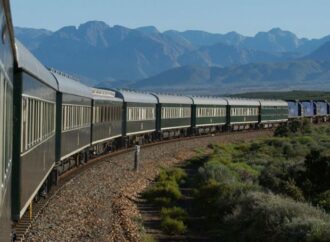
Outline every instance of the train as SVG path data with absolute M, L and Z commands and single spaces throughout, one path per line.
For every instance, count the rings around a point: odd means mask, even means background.
M 313 120 L 327 122 L 330 116 L 330 106 L 326 100 L 273 100 L 179 95 L 97 87 L 93 88 L 82 84 L 78 79 L 55 69 L 46 67 L 21 43 L 15 39 L 11 19 L 9 1 L 1 0 L 1 26 L 2 40 L 0 44 L 0 100 L 0 181 L 1 185 L 0 198 L 0 218 L 1 222 L 0 241 L 11 241 L 11 225 L 20 220 L 34 200 L 47 195 L 52 186 L 56 184 L 60 176 L 67 171 L 85 163 L 93 157 L 132 146 L 173 138 L 252 129 L 272 128 L 285 123 L 292 119 L 307 118 Z

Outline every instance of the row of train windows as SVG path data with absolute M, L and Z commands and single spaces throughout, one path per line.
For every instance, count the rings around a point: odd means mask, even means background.
M 49 101 L 37 99 L 29 97 L 23 96 L 22 101 L 22 111 L 21 148 L 21 152 L 26 151 L 45 140 L 51 136 L 55 134 L 55 103 Z
M 1 189 L 3 186 L 8 170 L 9 162 L 11 161 L 12 153 L 12 89 L 6 80 L 4 76 L 2 70 L 0 73 L 0 202 L 1 200 Z
M 225 117 L 226 115 L 226 108 L 224 107 L 218 107 L 214 108 L 210 107 L 207 108 L 203 107 L 199 107 L 198 109 L 197 107 L 196 113 L 197 117 Z
M 162 118 L 165 119 L 186 118 L 190 118 L 191 116 L 191 108 L 189 107 L 163 107 L 161 111 L 162 111 Z
M 91 107 L 87 106 L 75 105 L 63 105 L 62 108 L 62 130 L 64 131 L 85 127 L 90 126 L 91 120 Z
M 121 106 L 95 106 L 97 107 L 93 107 L 93 122 L 96 123 L 105 123 L 113 121 L 117 121 L 121 120 L 122 108 Z
M 127 120 L 130 121 L 134 121 L 151 120 L 155 120 L 155 108 L 153 107 L 128 107 L 127 110 Z
M 230 110 L 231 116 L 255 116 L 259 115 L 259 108 L 231 108 L 231 112 Z

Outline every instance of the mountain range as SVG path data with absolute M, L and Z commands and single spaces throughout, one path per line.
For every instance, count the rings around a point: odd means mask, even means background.
M 161 32 L 152 26 L 148 26 L 132 29 L 117 25 L 112 27 L 102 21 L 89 21 L 77 27 L 73 26 L 66 26 L 54 32 L 47 30 L 15 27 L 16 37 L 30 49 L 44 64 L 80 77 L 84 83 L 95 86 L 138 88 L 156 90 L 178 90 L 191 93 L 202 92 L 207 94 L 208 90 L 218 93 L 238 92 L 263 88 L 271 89 L 308 88 L 330 88 L 330 41 L 330 35 L 317 39 L 299 38 L 291 32 L 275 28 L 267 32 L 260 32 L 252 37 L 244 36 L 235 32 L 224 34 L 209 33 L 202 31 L 192 30 L 181 32 L 172 30 Z

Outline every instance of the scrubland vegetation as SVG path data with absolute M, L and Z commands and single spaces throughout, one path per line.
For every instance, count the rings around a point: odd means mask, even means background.
M 287 126 L 277 127 L 274 137 L 246 143 L 228 144 L 224 145 L 218 144 L 211 145 L 212 154 L 199 157 L 189 162 L 186 167 L 193 167 L 197 171 L 190 177 L 181 169 L 172 169 L 162 171 L 155 183 L 146 193 L 145 197 L 151 202 L 159 206 L 161 211 L 161 225 L 164 232 L 171 234 L 181 234 L 191 230 L 202 232 L 214 240 L 229 241 L 330 241 L 330 127 L 322 127 L 314 128 L 306 121 L 300 122 L 296 121 Z M 187 203 L 180 190 L 181 186 L 192 187 L 192 199 Z

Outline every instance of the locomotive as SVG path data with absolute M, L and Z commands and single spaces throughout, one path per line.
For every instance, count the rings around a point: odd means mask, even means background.
M 70 169 L 88 161 L 91 157 L 133 145 L 147 143 L 170 138 L 261 128 L 271 128 L 292 119 L 305 117 L 318 120 L 327 121 L 330 113 L 329 104 L 323 100 L 292 100 L 288 101 L 213 97 L 190 96 L 144 92 L 118 89 L 94 88 L 88 87 L 69 75 L 51 68 L 47 68 L 28 50 L 14 36 L 10 14 L 9 1 L 1 0 L 1 26 L 2 40 L 0 44 L 0 160 L 0 217 L 1 221 L 0 241 L 9 241 L 12 221 L 19 221 L 35 198 L 46 194 L 57 181 L 59 176 Z

